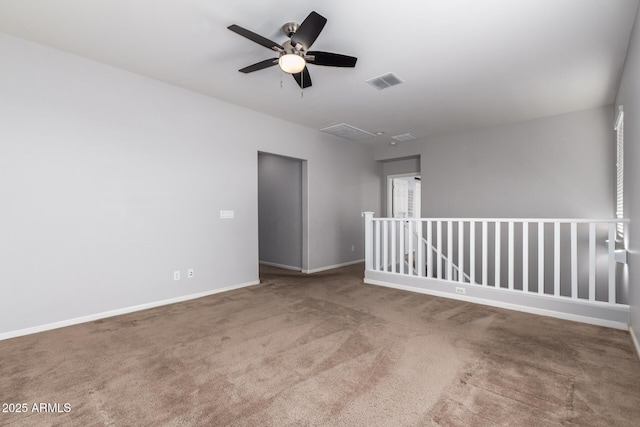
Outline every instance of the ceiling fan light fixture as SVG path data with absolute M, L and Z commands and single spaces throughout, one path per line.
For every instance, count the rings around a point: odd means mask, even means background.
M 297 54 L 285 54 L 281 55 L 278 61 L 280 68 L 285 72 L 291 74 L 295 74 L 299 73 L 303 71 L 306 65 L 305 59 L 301 56 Z

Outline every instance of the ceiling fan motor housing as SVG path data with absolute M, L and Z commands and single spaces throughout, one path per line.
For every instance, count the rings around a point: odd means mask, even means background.
M 283 50 L 282 54 L 294 54 L 302 56 L 304 55 L 303 45 L 299 44 L 295 47 L 293 46 L 290 40 L 286 41 L 282 43 Z

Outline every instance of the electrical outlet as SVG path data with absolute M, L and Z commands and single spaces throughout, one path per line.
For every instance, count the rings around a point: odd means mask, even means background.
M 455 291 L 457 294 L 462 294 L 464 295 L 466 291 L 465 288 L 461 287 L 457 287 L 456 286 Z
M 355 245 L 352 245 L 351 248 L 351 252 L 355 252 Z
M 189 278 L 193 278 L 194 276 L 194 269 L 188 269 L 188 273 L 187 277 Z
M 180 280 L 180 271 L 174 271 L 173 276 L 174 281 L 176 281 Z

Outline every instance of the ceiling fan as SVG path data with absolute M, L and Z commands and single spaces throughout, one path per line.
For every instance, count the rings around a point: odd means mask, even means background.
M 272 41 L 251 31 L 237 25 L 230 25 L 228 29 L 261 45 L 280 53 L 278 58 L 264 60 L 239 70 L 244 73 L 249 73 L 270 67 L 278 64 L 283 71 L 292 75 L 302 89 L 312 86 L 310 75 L 306 65 L 308 63 L 318 65 L 338 67 L 354 67 L 358 58 L 335 53 L 309 50 L 328 20 L 313 10 L 301 24 L 290 22 L 283 25 L 282 30 L 290 39 L 281 44 Z

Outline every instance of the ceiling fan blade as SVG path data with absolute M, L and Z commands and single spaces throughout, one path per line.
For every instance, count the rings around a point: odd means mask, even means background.
M 272 59 L 268 59 L 243 68 L 239 70 L 240 72 L 245 73 L 249 73 L 270 67 L 275 65 L 278 64 L 278 58 L 274 58 Z
M 252 41 L 275 51 L 281 51 L 285 49 L 281 45 L 255 33 L 251 31 L 237 25 L 233 24 L 228 27 L 228 29 Z
M 292 74 L 292 75 L 298 84 L 302 89 L 312 86 L 312 84 L 309 72 L 307 67 L 305 67 L 302 72 L 296 74 Z
M 291 44 L 295 47 L 299 44 L 303 45 L 303 50 L 308 50 L 314 42 L 322 30 L 328 20 L 314 11 L 312 11 L 305 19 L 291 38 Z
M 329 52 L 313 51 L 309 51 L 306 55 L 314 58 L 306 58 L 310 63 L 318 65 L 340 67 L 355 67 L 358 58 L 355 57 L 339 54 Z

